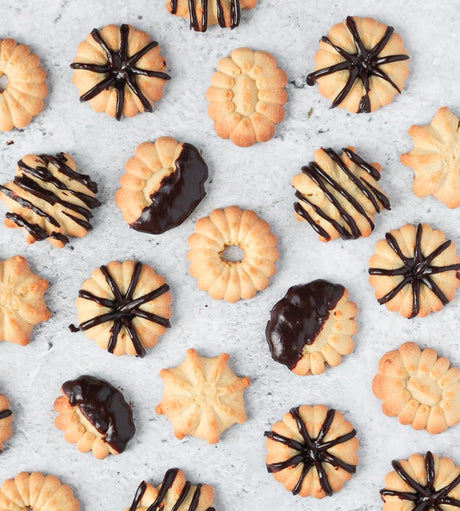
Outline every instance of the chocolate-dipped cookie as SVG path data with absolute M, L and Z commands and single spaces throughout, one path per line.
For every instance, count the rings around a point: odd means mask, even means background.
M 94 456 L 99 459 L 105 458 L 109 453 L 116 455 L 124 451 L 135 432 L 132 409 L 125 400 L 122 393 L 107 381 L 92 376 L 84 375 L 76 379 L 65 382 L 62 386 L 62 395 L 55 400 L 54 407 L 59 414 L 55 421 L 56 427 L 61 430 L 65 430 L 65 439 L 71 443 L 75 443 L 78 450 L 82 452 L 88 452 L 92 450 Z
M 126 165 L 126 172 L 121 178 L 121 188 L 116 192 L 115 200 L 122 213 L 124 220 L 134 229 L 138 231 L 153 234 L 160 234 L 179 225 L 187 219 L 206 194 L 204 185 L 208 177 L 208 168 L 198 149 L 191 144 L 179 142 L 169 137 L 160 137 L 154 143 L 146 142 L 137 147 L 135 156 L 129 159 Z
M 285 365 L 293 372 L 299 375 L 320 374 L 326 369 L 326 365 L 337 366 L 342 361 L 342 355 L 347 355 L 351 353 L 354 347 L 352 336 L 357 330 L 357 324 L 353 319 L 357 313 L 357 308 L 354 303 L 348 300 L 348 292 L 343 286 L 330 283 L 324 280 L 316 280 L 308 284 L 291 287 L 286 294 L 273 308 L 271 312 L 271 317 L 266 327 L 266 337 L 273 359 L 278 362 Z
M 11 423 L 13 419 L 13 413 L 8 406 L 10 406 L 9 401 L 6 396 L 0 394 L 0 452 L 2 451 L 4 442 L 6 442 L 10 437 L 12 432 Z

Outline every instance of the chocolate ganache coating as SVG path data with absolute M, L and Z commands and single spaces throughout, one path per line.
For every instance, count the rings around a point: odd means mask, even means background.
M 0 412 L 0 420 L 10 417 L 12 415 L 12 411 L 8 409 L 5 410 L 1 411 Z
M 158 190 L 151 195 L 152 204 L 147 207 L 142 211 L 141 215 L 131 226 L 134 230 L 154 234 L 160 234 L 179 225 L 189 216 L 206 194 L 204 184 L 208 177 L 208 167 L 196 147 L 187 143 L 183 143 L 183 148 L 175 163 L 175 170 L 163 179 Z
M 329 317 L 330 311 L 334 309 L 346 290 L 343 286 L 334 284 L 324 280 L 319 279 L 307 284 L 294 286 L 290 288 L 284 297 L 272 308 L 271 317 L 266 326 L 266 337 L 272 356 L 274 360 L 285 365 L 290 369 L 294 368 L 302 357 L 305 345 L 312 345 L 321 331 L 325 323 Z
M 104 436 L 104 440 L 118 453 L 123 452 L 135 432 L 132 409 L 125 400 L 121 392 L 105 380 L 86 375 L 83 375 L 76 379 L 65 382 L 61 388 L 72 406 L 78 406 L 80 411 L 96 429 L 100 433 Z

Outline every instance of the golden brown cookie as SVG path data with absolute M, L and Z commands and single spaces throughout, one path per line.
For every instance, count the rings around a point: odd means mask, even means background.
M 126 165 L 126 172 L 121 178 L 121 188 L 116 192 L 115 200 L 122 213 L 125 220 L 133 229 L 153 234 L 159 234 L 179 225 L 189 216 L 206 194 L 204 184 L 208 177 L 208 168 L 200 153 L 196 147 L 187 143 L 180 143 L 169 137 L 160 137 L 154 143 L 146 142 L 137 147 L 135 156 L 129 159 Z
M 392 464 L 394 471 L 387 474 L 385 478 L 385 488 L 380 491 L 381 497 L 384 503 L 383 511 L 453 511 L 460 508 L 460 467 L 456 466 L 450 458 L 440 458 L 428 451 L 425 456 L 418 454 L 411 455 L 408 460 L 394 460 Z
M 62 387 L 62 395 L 55 400 L 54 408 L 59 414 L 55 421 L 56 428 L 65 431 L 65 438 L 67 442 L 76 444 L 78 450 L 85 453 L 91 451 L 96 459 L 103 459 L 109 454 L 118 455 L 126 449 L 128 443 L 134 435 L 135 431 L 131 406 L 125 400 L 122 393 L 107 381 L 87 375 L 83 375 L 76 379 L 65 382 Z
M 460 207 L 460 120 L 446 106 L 439 109 L 429 125 L 422 126 L 414 125 L 409 129 L 409 134 L 413 140 L 414 147 L 410 152 L 401 155 L 401 162 L 414 170 L 413 192 L 420 197 L 433 195 L 451 209 Z
M 223 28 L 229 28 L 234 29 L 240 24 L 241 18 L 241 9 L 251 9 L 256 6 L 257 0 L 167 0 L 166 6 L 170 13 L 181 17 L 189 18 L 190 22 L 190 29 L 197 31 L 206 32 L 209 25 L 219 24 Z
M 374 228 L 374 215 L 385 209 L 390 209 L 390 200 L 376 183 L 380 178 L 381 166 L 377 163 L 369 164 L 356 153 L 353 147 L 343 148 L 342 156 L 330 148 L 322 148 L 315 151 L 314 160 L 302 168 L 302 172 L 294 176 L 292 180 L 292 185 L 296 190 L 296 197 L 300 201 L 294 204 L 296 220 L 308 222 L 318 235 L 320 240 L 326 242 L 341 237 L 345 239 L 355 239 L 369 236 Z
M 266 288 L 269 284 L 269 280 L 276 272 L 275 263 L 278 259 L 279 255 L 276 248 L 277 238 L 271 233 L 269 224 L 261 219 L 252 210 L 242 210 L 236 206 L 231 206 L 224 209 L 216 209 L 207 217 L 199 219 L 195 226 L 195 233 L 188 238 L 188 242 L 190 249 L 187 256 L 191 263 L 189 272 L 197 279 L 199 289 L 208 292 L 211 297 L 218 300 L 223 299 L 229 302 L 253 298 L 257 292 Z M 244 253 L 241 260 L 237 261 L 228 260 L 226 256 L 226 249 L 233 246 L 238 246 Z
M 12 433 L 11 423 L 13 419 L 13 414 L 9 407 L 9 401 L 4 395 L 0 394 L 0 453 L 3 448 L 3 444 L 9 439 Z
M 316 280 L 308 284 L 294 286 L 289 289 L 284 298 L 275 305 L 271 312 L 271 318 L 266 327 L 266 338 L 270 348 L 272 358 L 276 361 L 285 365 L 294 373 L 303 376 L 311 374 L 320 374 L 325 371 L 327 364 L 333 367 L 339 365 L 342 360 L 342 355 L 347 355 L 352 352 L 354 345 L 352 337 L 357 332 L 357 324 L 354 320 L 358 310 L 356 305 L 348 299 L 348 291 L 342 286 L 323 280 Z
M 33 327 L 39 323 L 49 319 L 50 313 L 43 299 L 44 294 L 48 287 L 48 282 L 32 272 L 24 258 L 20 256 L 15 256 L 0 262 L 0 311 L 1 315 L 0 328 L 0 341 L 4 340 L 24 346 L 30 342 L 30 337 Z
M 0 511 L 79 511 L 80 507 L 79 503 L 74 496 L 71 488 L 63 483 L 56 477 L 52 475 L 44 475 L 37 472 L 31 473 L 21 472 L 13 479 L 4 480 L 0 489 Z
M 203 439 L 212 444 L 217 443 L 223 431 L 237 423 L 244 423 L 246 419 L 243 395 L 244 389 L 249 386 L 250 381 L 248 377 L 238 378 L 228 366 L 229 355 L 224 353 L 214 358 L 209 358 L 198 355 L 194 349 L 188 349 L 185 361 L 177 367 L 161 370 L 160 375 L 164 382 L 164 391 L 162 401 L 156 408 L 156 413 L 160 415 L 166 415 L 173 425 L 175 437 L 182 439 L 188 434 Z
M 441 231 L 432 229 L 427 223 L 416 226 L 408 224 L 397 230 L 393 230 L 385 235 L 385 240 L 380 240 L 376 247 L 376 252 L 369 261 L 369 281 L 375 289 L 375 295 L 380 304 L 385 304 L 389 310 L 398 312 L 406 318 L 421 317 L 427 316 L 431 312 L 436 312 L 440 310 L 454 298 L 456 289 L 460 284 L 460 257 L 456 252 L 456 247 Z
M 402 345 L 396 350 L 390 351 L 383 356 L 379 363 L 378 373 L 373 380 L 373 391 L 376 397 L 382 401 L 382 410 L 386 416 L 398 416 L 400 423 L 404 425 L 410 424 L 416 430 L 424 429 L 432 434 L 439 434 L 460 421 L 460 370 L 450 366 L 449 360 L 444 357 L 438 357 L 435 350 L 428 348 L 422 351 L 418 345 L 411 341 Z
M 132 261 L 117 262 L 113 261 L 95 270 L 89 279 L 84 282 L 76 302 L 78 313 L 79 328 L 71 326 L 72 331 L 83 330 L 87 337 L 97 342 L 98 346 L 116 355 L 128 354 L 143 357 L 146 353 L 145 348 L 152 348 L 170 325 L 169 319 L 171 316 L 169 287 L 163 278 L 148 265 Z
M 214 493 L 212 487 L 206 484 L 193 485 L 188 481 L 186 481 L 183 471 L 176 468 L 167 470 L 161 484 L 157 487 L 152 486 L 144 481 L 139 485 L 132 503 L 130 507 L 125 511 L 143 511 L 147 510 L 176 511 L 215 511 L 211 508 L 214 498 Z
M 77 173 L 74 161 L 68 154 L 59 153 L 55 156 L 49 155 L 26 155 L 18 162 L 14 179 L 4 185 L 0 185 L 0 198 L 11 211 L 6 214 L 5 225 L 10 228 L 24 228 L 27 233 L 26 241 L 31 244 L 48 238 L 49 242 L 60 249 L 69 242 L 69 237 L 84 237 L 92 227 L 90 223 L 92 216 L 91 208 L 100 207 L 100 203 L 96 198 L 97 186 L 88 175 Z
M 283 420 L 274 424 L 271 431 L 265 431 L 267 452 L 266 461 L 268 472 L 273 473 L 275 479 L 283 484 L 286 489 L 294 494 L 303 497 L 311 496 L 319 499 L 337 492 L 342 489 L 344 483 L 350 479 L 356 471 L 358 460 L 357 453 L 359 442 L 356 437 L 356 432 L 351 424 L 345 420 L 341 413 L 322 405 L 317 405 L 313 407 L 304 405 L 292 409 L 284 415 Z
M 32 117 L 38 115 L 44 108 L 43 100 L 49 92 L 45 83 L 46 77 L 46 72 L 40 65 L 40 60 L 38 56 L 32 53 L 27 45 L 19 44 L 12 39 L 0 40 L 0 76 L 5 75 L 8 81 L 4 90 L 0 89 L 0 131 L 7 132 L 15 128 L 22 128 L 31 123 Z
M 77 55 L 70 67 L 74 70 L 73 82 L 80 92 L 80 102 L 89 101 L 92 108 L 98 112 L 103 112 L 119 121 L 122 116 L 131 117 L 140 112 L 152 112 L 152 105 L 162 97 L 163 88 L 170 76 L 164 72 L 166 64 L 156 41 L 151 41 L 148 34 L 129 25 L 124 24 L 119 27 L 115 25 L 108 25 L 100 30 L 94 28 L 87 39 L 78 46 Z
M 212 78 L 212 85 L 208 90 L 206 96 L 209 103 L 208 114 L 214 122 L 215 131 L 221 138 L 230 139 L 235 144 L 242 147 L 252 146 L 256 142 L 266 142 L 274 136 L 275 126 L 284 119 L 285 113 L 283 106 L 287 101 L 287 93 L 285 89 L 287 82 L 286 72 L 277 67 L 277 62 L 273 56 L 263 51 L 254 51 L 248 48 L 240 48 L 233 51 L 229 56 L 220 60 L 217 66 L 217 71 Z
M 321 37 L 320 48 L 315 56 L 315 70 L 307 76 L 307 84 L 311 86 L 318 82 L 320 94 L 332 101 L 332 107 L 345 108 L 352 113 L 369 113 L 391 102 L 396 93 L 400 93 L 409 72 L 408 62 L 409 57 L 401 37 L 395 33 L 393 28 L 370 18 L 361 18 L 348 16 L 344 22 L 333 26 L 327 36 Z

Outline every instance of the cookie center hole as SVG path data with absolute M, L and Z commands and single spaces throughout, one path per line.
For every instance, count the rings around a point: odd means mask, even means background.
M 1 74 L 3 75 L 0 75 L 0 93 L 4 91 L 6 88 L 8 84 L 8 79 L 6 75 L 5 74 Z
M 407 384 L 407 388 L 413 397 L 419 402 L 428 406 L 435 406 L 442 400 L 442 389 L 438 384 L 427 375 L 417 375 L 410 378 Z
M 237 245 L 230 245 L 225 248 L 221 255 L 224 260 L 226 261 L 235 263 L 240 262 L 243 260 L 245 254 L 243 249 L 241 249 L 241 247 Z

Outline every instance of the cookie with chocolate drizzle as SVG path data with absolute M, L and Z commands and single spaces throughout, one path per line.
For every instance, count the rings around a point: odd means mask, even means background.
M 198 149 L 190 143 L 177 142 L 174 138 L 167 137 L 160 137 L 154 143 L 146 142 L 137 147 L 135 155 L 126 162 L 126 172 L 120 179 L 121 187 L 116 193 L 115 198 L 116 204 L 120 209 L 126 222 L 135 230 L 151 234 L 160 234 L 179 225 L 187 219 L 206 194 L 204 185 L 208 177 L 208 168 Z
M 59 414 L 55 421 L 56 427 L 61 430 L 65 430 L 65 438 L 68 442 L 76 444 L 77 449 L 81 452 L 88 452 L 92 450 L 94 456 L 99 459 L 105 458 L 109 453 L 116 455 L 122 453 L 126 448 L 128 443 L 134 435 L 135 429 L 131 407 L 125 400 L 122 393 L 107 381 L 87 375 L 83 375 L 76 379 L 65 382 L 62 387 L 62 395 L 55 400 L 54 407 Z
M 3 448 L 3 444 L 9 439 L 12 433 L 11 423 L 13 419 L 13 413 L 9 408 L 10 404 L 6 396 L 0 394 L 0 453 Z
M 385 488 L 380 491 L 384 511 L 436 511 L 460 509 L 460 467 L 455 465 L 451 459 L 444 457 L 440 458 L 429 451 L 424 455 L 418 454 L 411 455 L 408 460 L 392 460 L 393 471 L 387 474 L 385 478 Z
M 69 326 L 72 331 L 84 331 L 89 338 L 96 341 L 99 347 L 115 355 L 127 354 L 142 357 L 146 354 L 145 348 L 153 347 L 157 343 L 158 339 L 170 326 L 171 311 L 170 307 L 171 297 L 168 286 L 163 278 L 148 265 L 132 261 L 117 262 L 113 261 L 95 270 L 90 278 L 83 283 L 76 302 L 78 313 L 79 327 Z
M 358 462 L 357 452 L 359 445 L 354 428 L 343 416 L 340 412 L 322 405 L 317 405 L 313 407 L 305 405 L 291 409 L 284 417 L 282 421 L 274 424 L 271 431 L 265 431 L 267 452 L 266 462 L 268 472 L 272 473 L 276 480 L 282 483 L 286 489 L 294 494 L 303 497 L 311 496 L 319 499 L 337 492 L 342 489 L 344 483 L 350 479 L 356 471 L 356 466 Z
M 369 281 L 375 289 L 375 295 L 380 304 L 384 304 L 389 310 L 398 312 L 406 318 L 423 317 L 430 313 L 439 311 L 454 298 L 456 290 L 460 285 L 460 257 L 456 252 L 456 247 L 441 231 L 432 229 L 427 223 L 416 226 L 408 224 L 399 229 L 391 231 L 385 235 L 385 239 L 378 242 L 375 253 L 369 261 Z
M 381 167 L 378 163 L 369 163 L 356 153 L 354 147 L 342 148 L 343 152 L 341 156 L 331 148 L 322 148 L 315 151 L 314 160 L 307 165 L 302 167 L 301 172 L 292 178 L 292 185 L 296 190 L 296 197 L 299 201 L 294 204 L 295 216 L 297 220 L 308 222 L 318 235 L 320 241 L 326 242 L 340 237 L 344 239 L 355 239 L 369 236 L 374 228 L 374 216 L 384 209 L 390 210 L 390 201 L 378 184 Z
M 108 25 L 101 30 L 93 29 L 87 39 L 78 46 L 77 55 L 70 67 L 74 70 L 73 82 L 79 90 L 81 102 L 89 101 L 93 109 L 98 112 L 105 112 L 119 121 L 123 115 L 131 118 L 140 112 L 152 112 L 152 105 L 162 97 L 163 88 L 170 76 L 165 72 L 166 64 L 157 41 L 151 41 L 148 34 L 129 25 L 124 24 L 119 27 L 114 25 Z
M 185 479 L 185 475 L 181 469 L 173 468 L 167 471 L 161 484 L 157 487 L 152 486 L 144 481 L 138 487 L 131 505 L 126 511 L 139 511 L 143 510 L 150 511 L 216 511 L 212 506 L 214 498 L 214 493 L 212 487 L 206 484 L 193 485 Z
M 182 17 L 189 18 L 190 24 L 190 29 L 197 31 L 206 32 L 209 25 L 219 24 L 220 27 L 233 29 L 239 26 L 241 19 L 241 13 L 242 9 L 251 9 L 255 7 L 257 0 L 167 0 L 166 6 L 171 14 Z
M 361 18 L 348 16 L 344 22 L 333 26 L 327 36 L 323 36 L 320 41 L 320 49 L 315 56 L 316 69 L 306 77 L 307 84 L 312 86 L 318 81 L 320 94 L 332 101 L 331 107 L 345 108 L 352 113 L 369 113 L 391 102 L 396 94 L 401 92 L 409 72 L 408 61 L 409 57 L 401 37 L 395 33 L 393 28 L 370 18 Z

